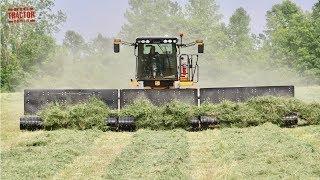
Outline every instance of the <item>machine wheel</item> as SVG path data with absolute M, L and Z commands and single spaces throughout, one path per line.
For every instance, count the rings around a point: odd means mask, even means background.
M 296 113 L 292 113 L 288 115 L 283 118 L 283 126 L 287 127 L 291 127 L 297 125 L 298 123 L 298 114 Z
M 117 126 L 118 122 L 117 118 L 113 117 L 110 117 L 106 119 L 106 122 L 107 126 L 113 126 L 113 127 Z
M 110 117 L 106 119 L 106 125 L 110 127 L 111 130 L 117 130 L 118 128 L 118 119 L 115 117 Z
M 201 127 L 201 123 L 199 118 L 198 117 L 194 117 L 190 119 L 190 123 L 192 130 L 199 130 Z
M 135 128 L 134 118 L 132 117 L 119 117 L 118 122 L 119 126 L 119 130 L 121 130 L 134 131 L 136 127 Z
M 207 116 L 201 116 L 200 119 L 201 123 L 201 127 L 206 128 L 210 127 L 208 126 L 218 125 L 219 123 L 218 119 Z
M 43 129 L 44 127 L 43 122 L 39 116 L 24 116 L 20 118 L 20 130 L 36 130 Z

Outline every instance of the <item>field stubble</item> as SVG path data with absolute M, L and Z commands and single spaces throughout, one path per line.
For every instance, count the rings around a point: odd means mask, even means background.
M 132 178 L 163 179 L 171 177 L 178 179 L 209 179 L 214 178 L 219 179 L 264 177 L 279 178 L 320 178 L 320 125 L 291 128 L 281 128 L 271 124 L 266 124 L 257 127 L 241 128 L 229 128 L 210 130 L 199 132 L 190 132 L 183 130 L 157 131 L 147 130 L 140 130 L 132 133 L 104 132 L 97 130 L 64 130 L 28 132 L 19 130 L 19 117 L 22 113 L 23 108 L 22 93 L 1 94 L 1 179 L 44 178 L 52 178 L 56 179 L 73 177 L 80 178 L 109 178 L 113 179 L 120 178 Z M 312 87 L 310 91 L 308 88 L 297 88 L 296 97 L 310 101 L 320 101 L 319 88 Z

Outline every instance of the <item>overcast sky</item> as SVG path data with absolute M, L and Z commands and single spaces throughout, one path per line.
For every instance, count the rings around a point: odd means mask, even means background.
M 115 36 L 120 31 L 121 27 L 125 21 L 124 13 L 129 6 L 128 4 L 128 0 L 94 0 L 90 1 L 86 0 L 56 0 L 56 4 L 55 9 L 61 9 L 67 14 L 67 20 L 63 25 L 60 31 L 56 35 L 57 40 L 61 42 L 63 38 L 64 34 L 67 30 L 75 30 L 84 36 L 84 38 L 88 40 L 94 38 L 99 32 L 106 36 L 110 37 Z M 265 17 L 266 11 L 270 9 L 273 5 L 283 1 L 281 0 L 217 0 L 220 7 L 220 13 L 224 15 L 223 20 L 228 23 L 228 19 L 232 14 L 236 8 L 244 7 L 251 17 L 251 31 L 257 34 L 263 31 L 266 22 Z M 298 4 L 305 11 L 311 10 L 312 6 L 319 0 L 291 0 Z M 188 0 L 176 0 L 181 4 L 185 4 Z

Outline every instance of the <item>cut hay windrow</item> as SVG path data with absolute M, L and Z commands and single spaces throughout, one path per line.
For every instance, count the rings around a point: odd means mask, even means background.
M 284 179 L 288 178 L 299 179 L 317 179 L 320 175 L 320 166 L 319 162 L 320 158 L 320 148 L 314 138 L 320 135 L 319 126 L 314 126 L 295 128 L 290 129 L 286 128 L 282 128 L 270 123 L 266 123 L 258 127 L 240 128 L 225 128 L 218 130 L 210 130 L 199 132 L 191 132 L 187 134 L 188 142 L 190 146 L 190 174 L 192 174 L 192 179 Z M 305 137 L 301 139 L 301 135 L 297 136 L 293 136 L 297 131 L 302 131 Z
M 236 103 L 228 101 L 218 104 L 203 104 L 198 110 L 199 115 L 205 115 L 217 118 L 222 126 L 232 126 L 243 127 L 254 126 L 262 124 L 268 122 L 282 126 L 283 124 L 283 118 L 288 115 L 293 113 L 297 114 L 300 120 L 306 121 L 305 123 L 309 125 L 320 124 L 320 103 L 306 103 L 300 100 L 294 98 L 272 97 L 267 97 L 260 97 L 254 98 L 246 102 L 242 103 Z
M 62 105 L 57 103 L 47 106 L 44 110 L 40 111 L 39 115 L 44 123 L 45 129 L 50 130 L 62 128 L 78 129 L 80 130 L 97 128 L 96 129 L 106 130 L 105 119 L 107 117 L 110 115 L 111 111 L 103 102 L 95 98 L 92 98 L 85 102 L 72 105 Z
M 113 163 L 108 166 L 105 173 L 102 177 L 105 179 L 187 179 L 188 174 L 186 174 L 187 170 L 188 148 L 188 143 L 186 137 L 186 131 L 182 130 L 162 131 L 140 130 L 134 134 L 132 141 L 113 162 Z
M 117 158 L 126 147 L 126 146 L 130 144 L 132 140 L 133 132 L 122 132 L 118 133 L 112 132 L 103 132 L 99 137 L 95 139 L 90 148 L 87 152 L 81 155 L 76 157 L 73 162 L 68 164 L 64 169 L 55 175 L 52 179 L 95 179 L 104 175 L 107 166 L 113 162 L 115 158 Z
M 35 138 L 26 140 L 18 144 L 17 146 L 1 151 L 1 175 L 0 179 L 47 179 L 64 169 L 69 163 L 72 163 L 75 158 L 82 154 L 86 153 L 92 146 L 94 140 L 100 136 L 103 132 L 96 130 L 76 131 L 65 129 L 64 130 L 54 131 L 45 131 L 44 133 L 38 134 Z
M 190 118 L 194 116 L 196 111 L 197 107 L 189 105 L 176 101 L 171 102 L 166 105 L 159 107 L 153 105 L 148 101 L 144 100 L 140 100 L 126 107 L 120 111 L 119 116 L 131 116 L 135 118 L 137 128 L 146 128 L 156 130 L 160 130 L 158 129 L 164 130 L 169 129 L 182 128 L 186 129 L 189 128 L 189 122 Z
M 219 120 L 219 127 L 247 127 L 260 125 L 269 122 L 282 126 L 284 125 L 283 118 L 291 114 L 296 114 L 300 121 L 307 125 L 311 125 L 320 124 L 320 103 L 307 103 L 294 98 L 272 97 L 267 96 L 254 98 L 246 102 L 238 103 L 227 101 L 217 104 L 204 103 L 200 107 L 190 105 L 175 101 L 159 107 L 154 105 L 146 100 L 139 100 L 125 107 L 119 111 L 111 110 L 101 101 L 97 99 L 92 99 L 87 102 L 77 104 L 68 106 L 57 104 L 53 104 L 42 110 L 39 114 L 44 123 L 45 129 L 50 129 L 69 128 L 82 130 L 96 128 L 96 129 L 107 130 L 106 122 L 106 118 L 113 116 L 126 117 L 133 117 L 135 121 L 135 125 L 137 129 L 166 130 L 180 128 L 188 130 L 191 129 L 190 120 L 195 117 L 206 116 Z

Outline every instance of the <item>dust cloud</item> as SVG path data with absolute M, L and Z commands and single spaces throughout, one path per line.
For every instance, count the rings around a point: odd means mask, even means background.
M 135 59 L 133 47 L 122 47 L 119 54 L 113 53 L 112 45 L 103 57 L 94 55 L 75 58 L 65 51 L 58 51 L 47 64 L 40 65 L 40 70 L 36 75 L 29 77 L 27 81 L 17 90 L 30 89 L 61 89 L 78 88 L 91 89 L 114 88 L 118 89 L 123 88 L 130 88 L 130 79 L 135 78 Z M 198 87 L 222 87 L 245 86 L 260 86 L 269 85 L 273 86 L 284 85 L 293 85 L 298 86 L 305 85 L 309 85 L 313 83 L 312 78 L 304 77 L 293 70 L 288 68 L 273 66 L 269 64 L 258 62 L 250 62 L 242 63 L 236 60 L 224 61 L 211 58 L 209 51 L 199 56 L 199 63 L 200 69 Z M 196 47 L 183 49 L 180 53 L 196 53 Z
M 41 65 L 40 70 L 37 74 L 29 78 L 23 87 L 20 87 L 20 90 L 27 89 L 57 89 L 82 88 L 89 89 L 112 88 L 124 88 L 129 87 L 130 78 L 134 78 L 135 70 L 135 59 L 133 55 L 133 50 L 124 47 L 119 54 L 114 54 L 112 49 L 108 52 L 106 56 L 100 57 L 92 56 L 94 57 L 87 57 L 75 58 L 70 55 L 64 53 L 55 55 L 49 64 Z

